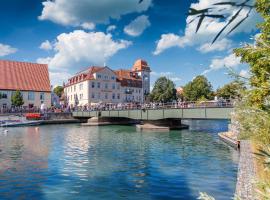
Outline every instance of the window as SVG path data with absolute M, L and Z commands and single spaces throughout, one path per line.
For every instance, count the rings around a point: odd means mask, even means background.
M 118 92 L 117 97 L 117 99 L 120 99 L 120 94 Z
M 109 94 L 105 93 L 105 99 L 108 99 L 108 95 Z
M 113 92 L 112 97 L 112 99 L 115 99 L 115 94 Z
M 108 89 L 108 83 L 105 83 L 105 89 Z
M 83 98 L 83 94 L 80 94 L 80 100 L 84 99 Z
M 95 82 L 92 82 L 92 88 L 96 87 L 95 86 Z
M 45 98 L 44 94 L 45 95 L 42 91 L 42 93 L 40 93 L 40 100 L 44 100 Z
M 95 96 L 95 93 L 92 93 L 92 97 L 94 100 Z
M 113 80 L 115 80 L 115 77 L 113 76 L 110 78 Z
M 70 97 L 70 98 L 72 102 L 72 94 Z
M 97 83 L 97 88 L 100 88 L 100 82 Z
M 113 82 L 112 87 L 112 89 L 115 89 L 115 84 Z
M 1 98 L 6 99 L 7 99 L 8 93 L 6 92 L 0 92 L 1 96 Z
M 76 90 L 76 85 L 74 85 L 74 93 Z
M 108 79 L 108 76 L 104 76 L 105 79 Z
M 28 100 L 34 101 L 35 97 L 35 93 L 33 92 L 28 92 Z M 42 99 L 41 98 L 41 100 L 42 100 Z
M 97 76 L 100 80 L 102 77 L 99 73 Z
M 70 87 L 71 93 L 72 91 L 72 87 Z
M 80 84 L 79 86 L 80 90 L 83 90 L 83 84 Z
M 98 99 L 100 99 L 100 93 L 98 93 Z
M 120 85 L 118 83 L 117 87 L 118 91 L 120 89 Z

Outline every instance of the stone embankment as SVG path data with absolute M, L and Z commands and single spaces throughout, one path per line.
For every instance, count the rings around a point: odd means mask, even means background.
M 255 160 L 254 156 L 250 142 L 250 141 L 245 140 L 241 140 L 240 157 L 240 158 L 238 166 L 238 171 L 236 189 L 236 197 L 240 198 L 242 200 L 256 200 L 255 194 L 254 192 L 256 184 L 255 182 L 256 176 L 254 158 Z

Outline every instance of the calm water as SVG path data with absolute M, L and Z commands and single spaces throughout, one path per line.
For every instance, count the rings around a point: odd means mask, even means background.
M 77 125 L 62 125 L 40 126 L 39 131 L 32 127 L 18 128 L 10 128 L 7 136 L 0 132 L 0 199 L 54 199 L 94 199 L 196 199 L 200 191 L 206 192 L 212 195 L 217 199 L 229 199 L 233 196 L 236 180 L 238 154 L 218 139 L 217 132 L 227 130 L 227 121 L 194 121 L 191 126 L 191 130 L 177 131 L 172 131 L 168 133 L 137 133 L 135 127 L 121 126 L 93 127 L 81 127 Z

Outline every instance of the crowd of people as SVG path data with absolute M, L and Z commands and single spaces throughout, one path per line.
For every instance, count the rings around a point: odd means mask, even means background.
M 182 108 L 215 107 L 225 107 L 232 106 L 232 102 L 230 101 L 226 101 L 222 100 L 224 101 L 214 101 L 192 102 L 178 101 L 167 103 L 160 102 L 138 103 L 100 103 L 89 105 L 71 107 L 62 105 L 58 107 L 53 106 L 49 108 L 45 108 L 41 106 L 40 108 L 35 107 L 33 108 L 29 108 L 25 107 L 17 108 L 14 107 L 9 109 L 2 109 L 1 108 L 0 113 L 36 113 L 34 112 L 43 113 L 58 113 L 78 111 L 94 111 L 117 110 L 121 110 L 144 109 L 150 109 L 173 108 Z

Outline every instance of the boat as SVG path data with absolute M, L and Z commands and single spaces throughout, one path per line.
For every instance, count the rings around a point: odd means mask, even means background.
M 31 121 L 23 121 L 11 120 L 8 120 L 4 121 L 0 121 L 0 127 L 11 127 L 26 126 L 34 126 L 39 125 L 41 124 L 41 120 Z

